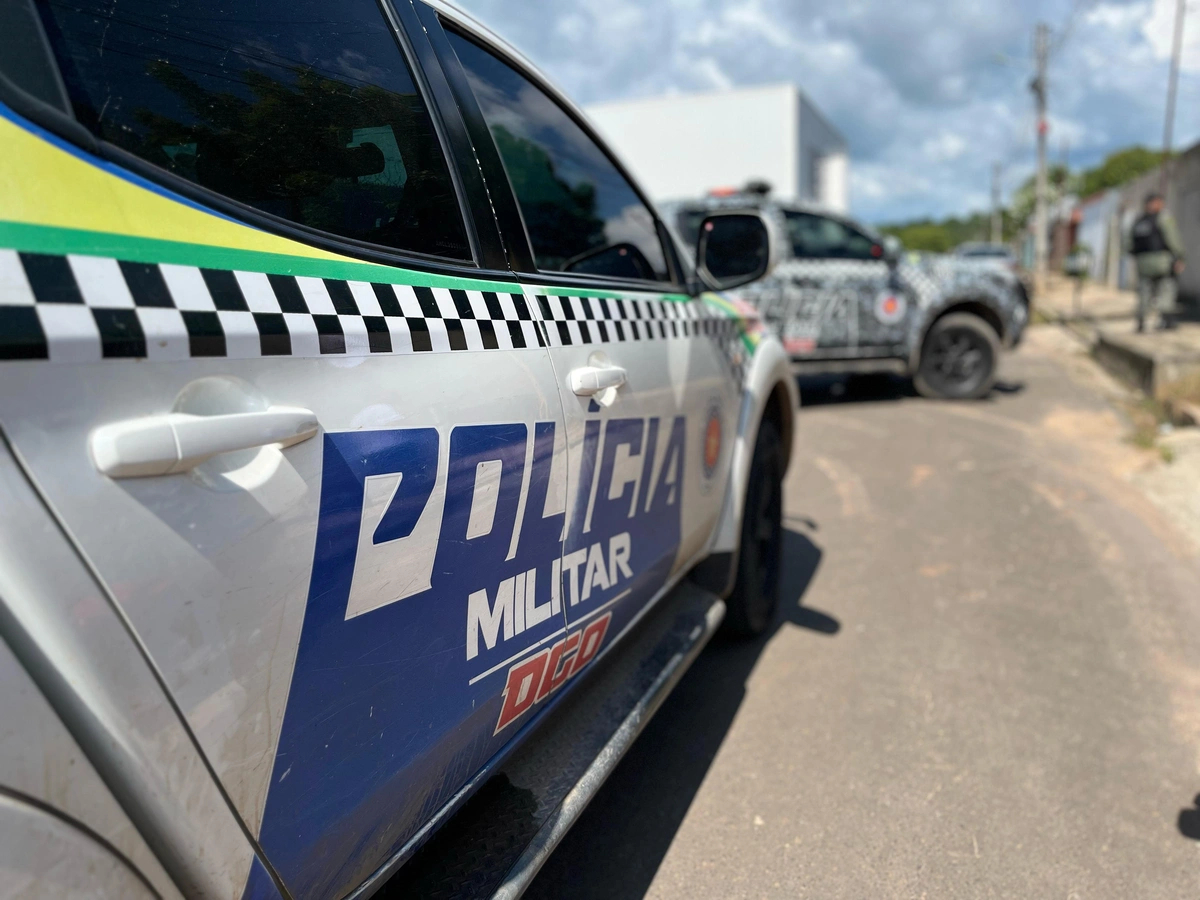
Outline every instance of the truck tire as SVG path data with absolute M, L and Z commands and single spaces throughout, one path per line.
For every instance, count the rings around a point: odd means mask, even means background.
M 782 560 L 782 481 L 784 466 L 782 443 L 775 423 L 763 420 L 758 431 L 743 512 L 738 563 L 733 590 L 726 601 L 727 610 L 723 627 L 730 636 L 748 638 L 760 635 L 772 621 L 778 606 Z
M 959 312 L 949 314 L 936 321 L 926 336 L 913 385 L 925 397 L 949 399 L 979 399 L 989 394 L 995 381 L 1000 352 L 1000 343 L 997 334 L 989 324 L 975 314 Z

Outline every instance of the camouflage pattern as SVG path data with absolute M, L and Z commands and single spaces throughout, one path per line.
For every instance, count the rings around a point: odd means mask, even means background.
M 785 212 L 800 212 L 833 220 L 873 241 L 872 251 L 878 259 L 795 258 L 790 239 L 782 239 L 782 260 L 768 277 L 739 290 L 739 295 L 758 309 L 765 326 L 779 337 L 792 359 L 798 361 L 877 359 L 898 359 L 915 368 L 925 334 L 940 315 L 965 305 L 991 322 L 1004 346 L 1016 344 L 1028 319 L 1028 298 L 1015 273 L 996 260 L 962 259 L 943 255 L 904 253 L 885 260 L 884 239 L 870 229 L 842 217 L 801 205 L 744 194 L 662 206 L 665 216 L 683 236 L 682 245 L 693 246 L 688 229 L 702 210 L 756 208 L 775 225 L 780 235 L 787 235 Z

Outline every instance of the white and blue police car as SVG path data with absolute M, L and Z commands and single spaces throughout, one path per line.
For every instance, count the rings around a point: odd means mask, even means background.
M 577 109 L 505 43 L 447 4 L 416 0 L 8 0 L 0 6 L 0 652 L 0 897 L 215 898 L 516 897 L 721 621 L 741 635 L 762 632 L 775 610 L 781 560 L 781 482 L 791 450 L 796 393 L 786 354 L 749 306 L 723 292 L 765 274 L 773 246 L 760 214 L 718 211 L 698 224 L 698 245 L 685 252 Z

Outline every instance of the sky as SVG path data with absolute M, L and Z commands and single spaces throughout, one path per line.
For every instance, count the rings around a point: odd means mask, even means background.
M 1005 197 L 1034 170 L 1035 120 L 1029 83 L 1032 73 L 1032 31 L 1039 19 L 1051 25 L 1054 45 L 1049 72 L 1050 159 L 1067 158 L 1073 168 L 1094 165 L 1110 152 L 1136 143 L 1161 147 L 1174 0 L 680 0 L 457 0 L 465 8 L 522 51 L 579 104 L 790 81 L 800 86 L 845 136 L 850 147 L 851 212 L 875 224 L 967 213 L 989 207 L 992 164 L 1001 163 Z M 1176 148 L 1200 141 L 1200 0 L 1190 0 L 1175 125 Z

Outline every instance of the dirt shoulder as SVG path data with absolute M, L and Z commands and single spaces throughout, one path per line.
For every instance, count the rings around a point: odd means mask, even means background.
M 1113 406 L 1111 415 L 1049 415 L 1042 424 L 1049 432 L 1078 445 L 1096 465 L 1103 467 L 1110 475 L 1136 489 L 1176 526 L 1200 554 L 1200 428 L 1175 428 L 1165 423 L 1163 410 L 1107 373 L 1089 354 L 1086 344 L 1064 326 L 1045 324 L 1031 327 L 1019 353 L 1053 358 L 1072 381 L 1100 393 Z

